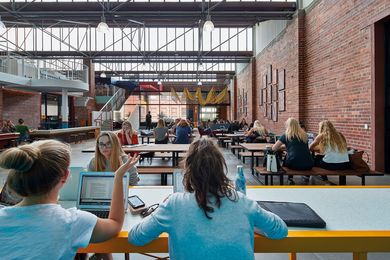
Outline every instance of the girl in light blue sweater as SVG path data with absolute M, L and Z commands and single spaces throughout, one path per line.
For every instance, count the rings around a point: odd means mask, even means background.
M 130 243 L 137 245 L 144 245 L 157 238 L 161 233 L 165 232 L 169 234 L 169 253 L 171 259 L 254 259 L 254 229 L 261 234 L 273 239 L 280 239 L 287 236 L 287 228 L 284 222 L 277 216 L 261 208 L 256 202 L 251 200 L 241 193 L 235 190 L 225 173 L 227 169 L 225 161 L 220 151 L 210 140 L 201 139 L 191 144 L 185 162 L 185 173 L 183 183 L 188 193 L 175 193 L 163 202 L 157 210 L 130 230 L 128 239 Z

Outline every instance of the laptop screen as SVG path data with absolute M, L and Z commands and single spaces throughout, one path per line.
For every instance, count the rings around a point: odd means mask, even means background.
M 114 186 L 114 173 L 81 173 L 80 178 L 80 189 L 79 193 L 78 204 L 80 208 L 102 208 L 102 209 L 110 207 L 113 188 Z M 128 178 L 125 174 L 123 182 L 123 191 L 126 199 L 128 192 Z M 125 202 L 126 207 L 128 202 Z
M 22 200 L 22 197 L 21 197 L 14 192 L 8 188 L 7 183 L 4 183 L 4 185 L 1 191 L 0 196 L 0 205 L 8 206 L 12 206 L 17 204 L 18 203 Z

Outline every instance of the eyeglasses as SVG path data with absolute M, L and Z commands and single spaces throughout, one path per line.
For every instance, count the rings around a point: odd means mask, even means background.
M 109 142 L 107 143 L 99 142 L 98 145 L 100 148 L 111 148 L 112 146 L 113 145 Z
M 146 208 L 140 212 L 140 214 L 142 217 L 146 217 L 153 213 L 159 206 L 159 204 L 157 203 L 155 204 L 154 204 Z

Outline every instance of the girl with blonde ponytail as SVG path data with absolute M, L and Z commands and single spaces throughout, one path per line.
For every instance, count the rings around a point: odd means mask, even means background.
M 70 146 L 52 139 L 8 149 L 0 155 L 0 167 L 9 169 L 7 180 L 7 188 L 23 198 L 20 203 L 12 207 L 0 208 L 0 249 L 1 259 L 73 259 L 79 247 L 85 247 L 90 243 L 97 243 L 113 238 L 122 228 L 124 218 L 123 177 L 127 170 L 137 162 L 138 157 L 133 157 L 116 170 L 112 198 L 112 203 L 108 219 L 101 219 L 90 213 L 73 208 L 67 209 L 61 207 L 58 203 L 59 192 L 69 177 L 70 151 Z

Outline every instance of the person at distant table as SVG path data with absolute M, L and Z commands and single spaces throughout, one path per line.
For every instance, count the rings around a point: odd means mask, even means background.
M 174 143 L 177 144 L 189 144 L 190 142 L 190 136 L 192 131 L 188 124 L 186 120 L 182 119 L 176 128 L 176 138 Z
M 20 144 L 22 142 L 26 142 L 29 138 L 30 131 L 28 127 L 24 123 L 24 121 L 21 117 L 18 121 L 19 124 L 15 126 L 15 129 L 17 133 L 18 131 L 20 135 L 19 138 L 18 143 Z
M 169 135 L 168 131 L 169 131 L 167 127 L 165 127 L 165 123 L 164 123 L 163 119 L 159 119 L 157 125 L 157 126 L 153 131 L 155 139 L 155 143 L 158 144 L 167 144 L 169 140 Z

